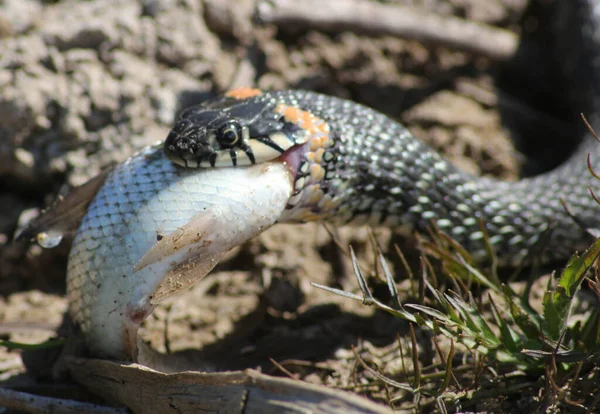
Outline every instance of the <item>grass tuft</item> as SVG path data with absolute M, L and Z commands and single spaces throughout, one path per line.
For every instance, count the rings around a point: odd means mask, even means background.
M 600 238 L 580 255 L 574 254 L 558 278 L 554 273 L 549 279 L 538 310 L 531 305 L 533 292 L 530 284 L 520 293 L 512 285 L 502 282 L 497 274 L 494 259 L 488 273 L 481 268 L 463 247 L 438 230 L 433 230 L 430 241 L 424 241 L 419 288 L 412 284 L 409 292 L 418 297 L 418 303 L 403 303 L 392 271 L 375 238 L 371 237 L 371 245 L 375 254 L 374 270 L 366 276 L 353 249 L 348 249 L 360 294 L 316 284 L 314 286 L 387 312 L 410 323 L 413 364 L 412 381 L 400 382 L 386 377 L 385 385 L 399 388 L 413 395 L 413 401 L 421 401 L 422 396 L 431 397 L 440 412 L 447 410 L 446 402 L 458 408 L 464 401 L 472 401 L 494 392 L 492 384 L 504 381 L 509 390 L 519 394 L 524 387 L 532 387 L 543 378 L 544 384 L 537 384 L 548 408 L 556 406 L 557 401 L 572 406 L 585 407 L 579 402 L 575 403 L 571 396 L 571 388 L 584 373 L 596 375 L 595 367 L 600 361 L 600 311 L 596 306 L 578 315 L 573 312 L 581 302 L 577 296 L 585 282 L 589 287 L 588 291 L 600 298 L 599 267 L 596 260 L 600 254 Z M 433 335 L 443 369 L 438 366 L 437 375 L 420 366 L 414 326 Z M 368 278 L 385 280 L 390 296 L 384 300 L 374 296 L 369 287 Z M 444 354 L 438 346 L 436 337 L 448 338 L 451 347 Z M 470 386 L 460 386 L 457 378 L 466 376 L 463 368 L 468 368 L 472 382 Z M 445 282 L 439 283 L 432 260 L 438 263 L 446 277 Z M 372 371 L 373 378 L 383 382 L 384 373 Z M 406 259 L 396 246 L 401 263 L 407 268 Z M 507 380 L 507 373 L 522 380 L 515 382 Z M 483 295 L 473 295 L 474 288 L 484 291 Z M 360 364 L 367 370 L 367 363 L 360 358 Z M 457 364 L 457 358 L 462 358 L 462 364 Z M 600 386 L 596 386 L 595 393 L 600 392 Z M 493 251 L 490 246 L 489 252 L 493 259 Z M 409 276 L 413 281 L 414 275 L 408 271 Z

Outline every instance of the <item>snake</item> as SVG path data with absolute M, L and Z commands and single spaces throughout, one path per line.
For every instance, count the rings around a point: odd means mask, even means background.
M 165 141 L 164 150 L 171 161 L 186 168 L 233 168 L 282 158 L 294 171 L 294 190 L 280 221 L 325 221 L 337 225 L 365 225 L 390 227 L 406 232 L 416 231 L 426 233 L 434 225 L 449 235 L 481 261 L 489 254 L 488 243 L 495 249 L 500 262 L 516 266 L 533 257 L 532 250 L 537 244 L 545 243 L 538 253 L 540 260 L 547 261 L 564 257 L 589 243 L 586 231 L 580 224 L 597 225 L 599 208 L 587 189 L 597 181 L 588 170 L 584 150 L 577 151 L 564 165 L 547 174 L 515 182 L 494 181 L 465 174 L 415 136 L 402 124 L 375 110 L 354 102 L 309 91 L 293 90 L 275 91 L 241 88 L 184 111 Z M 568 210 L 562 202 L 561 197 L 568 201 Z
M 160 302 L 188 288 L 211 271 L 230 249 L 245 242 L 277 223 L 329 222 L 335 225 L 368 224 L 427 234 L 433 226 L 459 242 L 478 260 L 486 260 L 491 245 L 501 263 L 511 266 L 528 262 L 536 255 L 544 262 L 567 258 L 575 251 L 587 247 L 600 226 L 600 207 L 589 192 L 599 181 L 589 170 L 600 165 L 600 146 L 590 132 L 583 133 L 582 143 L 563 164 L 544 174 L 512 182 L 477 177 L 463 172 L 413 135 L 403 124 L 384 114 L 353 101 L 304 90 L 269 91 L 242 86 L 181 112 L 166 139 L 139 152 L 56 202 L 21 233 L 22 238 L 35 238 L 48 248 L 58 243 L 64 235 L 75 232 L 67 268 L 67 292 L 70 314 L 92 355 L 122 360 L 139 361 L 138 327 Z M 563 97 L 576 111 L 586 113 L 592 126 L 600 127 L 600 46 L 600 2 L 574 0 L 552 2 L 555 47 L 564 78 L 571 80 Z
M 492 246 L 499 263 L 512 266 L 528 264 L 535 260 L 545 263 L 565 258 L 589 245 L 600 224 L 600 207 L 589 191 L 599 184 L 588 166 L 587 157 L 589 153 L 591 166 L 600 164 L 600 146 L 588 130 L 579 147 L 562 165 L 547 173 L 515 182 L 508 182 L 478 177 L 464 173 L 416 137 L 400 122 L 373 109 L 349 100 L 302 90 L 268 91 L 252 88 L 238 88 L 182 112 L 164 143 L 165 153 L 172 162 L 185 168 L 232 168 L 280 159 L 289 164 L 294 176 L 294 190 L 280 221 L 326 221 L 335 225 L 362 224 L 391 227 L 406 233 L 418 232 L 427 235 L 434 226 L 447 234 L 468 250 L 476 260 L 485 261 Z M 572 2 L 550 2 L 545 5 L 549 11 L 558 63 L 562 63 L 562 75 L 571 81 L 566 87 L 572 108 L 587 115 L 592 125 L 598 125 L 600 88 L 599 4 L 589 0 L 579 0 Z

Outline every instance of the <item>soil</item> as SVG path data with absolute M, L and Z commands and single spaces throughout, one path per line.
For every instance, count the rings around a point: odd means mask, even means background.
M 310 89 L 362 102 L 405 123 L 414 133 L 470 173 L 516 180 L 525 159 L 516 149 L 502 110 L 519 98 L 505 99 L 497 86 L 498 63 L 446 48 L 386 36 L 370 37 L 349 32 L 327 33 L 305 28 L 282 28 L 253 21 L 254 0 L 87 1 L 4 0 L 0 5 L 0 336 L 11 341 L 38 343 L 52 336 L 61 325 L 66 307 L 64 282 L 69 239 L 53 250 L 11 241 L 17 232 L 57 196 L 82 183 L 113 162 L 119 162 L 146 145 L 164 139 L 179 110 L 235 86 Z M 372 269 L 373 257 L 368 228 L 344 228 L 332 230 L 337 242 L 322 224 L 278 225 L 247 244 L 237 248 L 206 279 L 189 292 L 159 307 L 144 325 L 143 336 L 161 352 L 188 353 L 194 368 L 226 370 L 259 367 L 265 372 L 354 391 L 385 404 L 394 393 L 379 383 L 369 387 L 357 381 L 354 349 L 392 376 L 413 363 L 410 355 L 399 356 L 398 342 L 410 350 L 409 325 L 387 314 L 313 287 L 311 282 L 359 292 L 351 265 L 344 251 L 351 244 L 366 269 Z M 396 2 L 444 15 L 454 15 L 519 33 L 526 0 L 407 0 Z M 0 351 L 0 382 L 33 393 L 60 381 L 48 378 L 48 368 L 37 359 L 26 368 L 19 352 Z M 376 237 L 389 259 L 407 301 L 415 300 L 393 247 L 396 242 L 416 265 L 414 240 L 398 238 L 388 229 L 375 229 Z M 507 398 L 492 397 L 467 408 L 472 411 L 502 412 L 535 406 L 538 395 L 525 393 Z M 428 365 L 440 360 L 427 333 L 417 332 L 424 345 L 419 347 L 421 361 Z M 410 396 L 397 405 L 410 410 Z

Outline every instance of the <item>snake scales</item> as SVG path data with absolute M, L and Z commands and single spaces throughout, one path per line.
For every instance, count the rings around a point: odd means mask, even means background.
M 281 221 L 327 220 L 336 224 L 357 223 L 401 227 L 424 232 L 433 222 L 482 260 L 487 254 L 481 222 L 502 262 L 515 265 L 533 256 L 531 250 L 540 246 L 539 256 L 544 261 L 565 257 L 588 244 L 590 239 L 582 227 L 595 228 L 600 224 L 600 209 L 587 188 L 597 183 L 588 170 L 585 158 L 590 151 L 592 162 L 600 163 L 600 146 L 588 135 L 581 147 L 562 165 L 549 173 L 512 183 L 472 177 L 460 171 L 412 135 L 403 125 L 376 111 L 356 103 L 311 92 L 293 90 L 270 92 L 248 89 L 239 89 L 184 112 L 165 142 L 165 151 L 174 162 L 189 168 L 253 164 L 283 156 L 295 170 L 295 190 Z M 600 57 L 596 38 L 600 38 L 597 11 L 589 1 L 580 0 L 573 2 L 554 2 L 555 47 L 564 76 L 574 81 L 568 85 L 573 107 L 587 115 L 596 125 L 600 79 L 596 69 Z M 576 220 L 567 213 L 560 199 L 565 201 Z

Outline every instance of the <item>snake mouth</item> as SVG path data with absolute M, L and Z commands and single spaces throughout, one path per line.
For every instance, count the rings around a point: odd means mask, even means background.
M 283 140 L 278 135 L 284 134 L 278 134 L 274 137 L 279 141 L 265 138 L 260 142 L 255 141 L 238 149 L 231 149 L 227 151 L 215 151 L 210 145 L 202 145 L 196 142 L 192 142 L 188 139 L 179 137 L 169 139 L 169 151 L 166 151 L 167 158 L 172 162 L 184 168 L 217 167 L 233 167 L 254 165 L 260 162 L 279 159 L 290 166 L 291 171 L 293 174 L 299 165 L 302 154 L 305 150 L 303 145 L 294 146 L 287 150 L 279 146 L 277 142 Z
M 292 175 L 293 180 L 296 181 L 299 176 L 300 165 L 301 166 L 305 159 L 308 148 L 308 144 L 307 143 L 303 144 L 294 146 L 287 150 L 282 153 L 279 159 L 289 170 Z
M 229 147 L 218 143 L 218 134 L 206 128 L 194 125 L 185 120 L 180 123 L 186 124 L 173 129 L 169 134 L 164 143 L 165 154 L 170 161 L 185 168 L 246 166 L 269 161 L 277 159 L 288 150 L 293 148 L 294 141 L 299 141 L 298 132 L 285 129 L 262 136 L 250 138 L 249 128 L 243 126 L 240 130 L 240 139 L 238 143 Z

